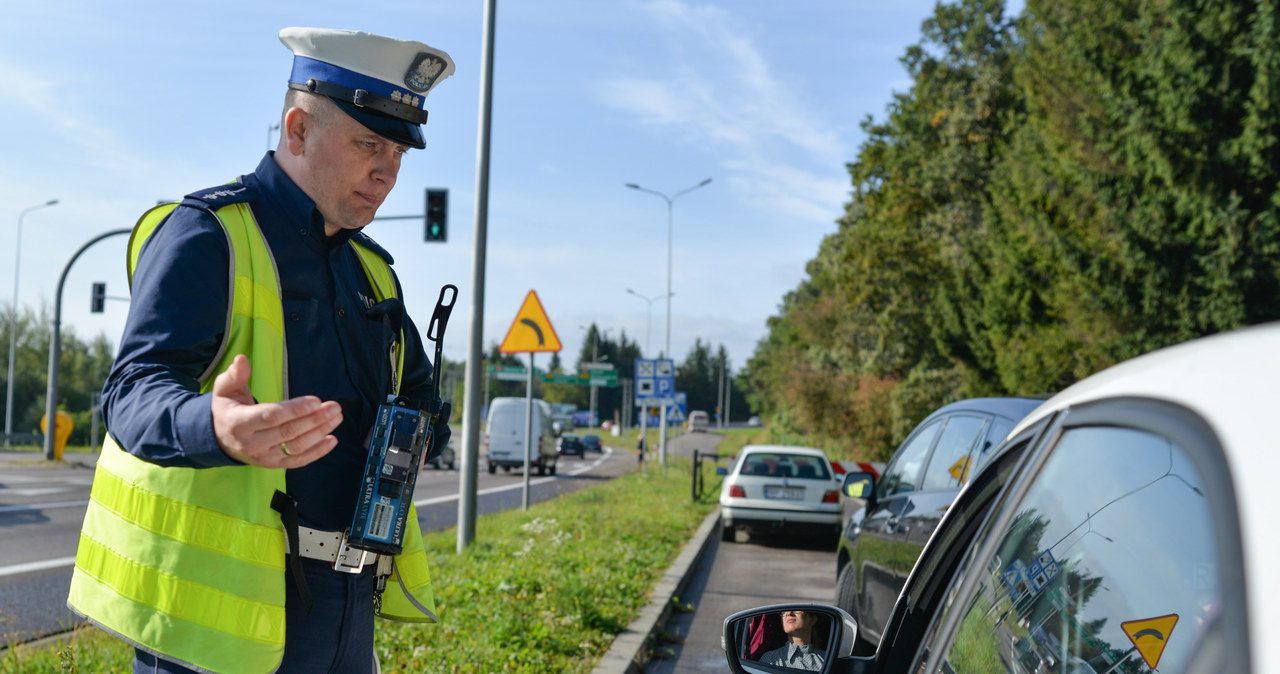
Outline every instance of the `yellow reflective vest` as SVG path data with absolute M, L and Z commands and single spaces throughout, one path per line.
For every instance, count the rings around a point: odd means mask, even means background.
M 205 672 L 274 672 L 282 660 L 285 638 L 286 546 L 284 526 L 270 504 L 275 491 L 286 491 L 285 470 L 243 466 L 207 468 L 161 467 L 138 458 L 121 449 L 108 434 L 98 461 L 73 572 L 68 606 L 101 628 L 142 649 Z M 248 205 L 237 202 L 215 212 L 227 236 L 234 269 L 227 332 L 218 359 L 201 380 L 201 393 L 210 392 L 215 378 L 242 352 L 252 363 L 250 390 L 260 403 L 284 400 L 286 352 L 280 287 L 274 260 Z M 417 513 L 411 509 L 401 554 L 396 557 L 378 615 L 400 621 L 435 622 L 434 601 Z M 351 240 L 379 301 L 396 295 L 396 286 L 389 266 L 379 254 Z M 138 221 L 130 240 L 128 265 L 130 280 L 143 243 L 176 205 L 168 204 L 151 209 Z M 397 348 L 396 383 L 403 369 L 403 348 Z

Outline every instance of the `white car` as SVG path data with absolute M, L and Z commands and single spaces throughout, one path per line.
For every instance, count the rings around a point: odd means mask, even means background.
M 867 674 L 965 672 L 1027 672 L 1049 663 L 1048 671 L 1183 674 L 1275 674 L 1280 672 L 1280 613 L 1274 604 L 1280 596 L 1280 538 L 1274 534 L 1280 462 L 1274 418 L 1280 408 L 1280 322 L 1188 342 L 1132 359 L 1070 386 L 1024 418 L 954 501 L 913 568 L 874 656 L 848 658 L 846 613 L 834 607 L 813 609 L 829 630 L 823 671 Z M 726 654 L 735 673 L 755 669 L 743 628 L 760 612 L 777 612 L 777 606 L 737 613 L 725 626 Z
M 747 445 L 739 453 L 732 467 L 717 471 L 725 475 L 720 494 L 720 522 L 723 542 L 734 542 L 736 530 L 793 535 L 821 535 L 833 538 L 840 532 L 841 516 L 839 500 L 840 477 L 834 471 L 824 452 L 815 448 L 775 445 Z

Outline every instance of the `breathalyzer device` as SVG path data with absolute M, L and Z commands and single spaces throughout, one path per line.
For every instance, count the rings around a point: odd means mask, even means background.
M 410 513 L 416 477 L 424 459 L 429 460 L 443 448 L 434 446 L 432 434 L 439 418 L 449 419 L 452 404 L 441 401 L 439 390 L 443 334 L 457 294 L 456 286 L 446 285 L 442 289 L 426 336 L 435 342 L 435 358 L 430 399 L 423 401 L 393 396 L 379 406 L 356 508 L 346 542 L 350 547 L 393 556 L 401 552 L 404 530 Z

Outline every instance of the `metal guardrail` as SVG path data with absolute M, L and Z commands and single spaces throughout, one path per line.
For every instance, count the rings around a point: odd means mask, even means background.
M 33 433 L 0 433 L 0 445 L 8 446 L 25 445 L 41 446 L 43 443 L 43 434 Z

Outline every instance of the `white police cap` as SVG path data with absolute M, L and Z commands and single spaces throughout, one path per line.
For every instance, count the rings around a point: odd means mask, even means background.
M 426 121 L 425 96 L 434 86 L 454 72 L 454 63 L 447 53 L 419 42 L 399 40 L 365 32 L 332 29 L 290 27 L 280 31 L 278 39 L 295 54 L 289 87 L 327 96 L 349 115 L 374 132 L 397 142 L 420 149 L 425 147 L 420 127 Z

